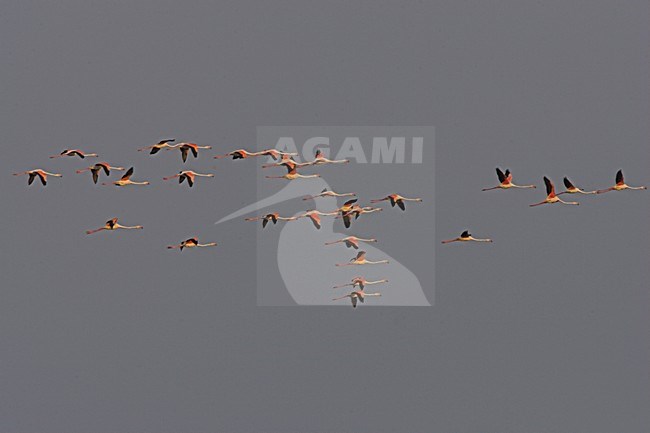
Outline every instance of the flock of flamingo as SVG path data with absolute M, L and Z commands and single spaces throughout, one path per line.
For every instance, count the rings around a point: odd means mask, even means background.
M 564 194 L 602 194 L 610 191 L 633 190 L 646 190 L 646 186 L 633 187 L 626 184 L 624 178 L 622 170 L 617 171 L 615 181 L 615 185 L 605 189 L 586 191 L 577 187 L 566 177 L 562 178 L 565 186 L 566 190 L 556 194 L 554 184 L 548 177 L 544 176 L 543 179 L 546 190 L 546 198 L 540 202 L 528 205 L 534 207 L 546 204 L 551 204 L 558 203 L 566 205 L 580 205 L 575 201 L 564 201 L 558 196 Z M 537 185 L 517 185 L 512 182 L 512 174 L 508 168 L 504 173 L 500 168 L 495 168 L 499 182 L 497 186 L 482 189 L 482 191 L 486 191 L 498 189 L 535 189 Z M 459 237 L 452 239 L 442 241 L 443 244 L 455 242 L 465 242 L 469 241 L 480 242 L 492 242 L 492 239 L 482 239 L 474 238 L 466 229 Z
M 346 228 L 350 228 L 353 222 L 363 215 L 382 211 L 383 207 L 361 206 L 354 192 L 340 193 L 326 189 L 316 194 L 302 198 L 305 200 L 315 200 L 321 197 L 350 198 L 341 206 L 328 212 L 309 210 L 293 216 L 285 217 L 276 212 L 245 219 L 247 221 L 261 221 L 262 228 L 266 228 L 269 223 L 288 222 L 309 218 L 316 229 L 321 229 L 321 217 L 331 217 L 342 219 Z M 348 164 L 349 160 L 332 160 L 325 157 L 321 150 L 317 150 L 312 161 L 299 163 L 293 158 L 298 154 L 272 149 L 250 152 L 241 148 L 222 155 L 213 156 L 215 159 L 230 158 L 234 160 L 265 156 L 270 158 L 275 162 L 262 165 L 263 168 L 284 167 L 288 173 L 278 176 L 266 176 L 266 178 L 293 180 L 321 177 L 319 174 L 303 174 L 298 172 L 299 169 L 327 164 Z M 612 191 L 633 190 L 646 190 L 646 186 L 630 186 L 626 183 L 621 169 L 616 174 L 614 185 L 605 189 L 586 191 L 577 187 L 565 176 L 563 180 L 566 190 L 556 194 L 553 182 L 546 177 L 543 178 L 546 189 L 546 199 L 529 205 L 532 207 L 548 204 L 580 205 L 575 201 L 564 201 L 559 196 L 563 194 L 601 194 Z M 325 243 L 325 245 L 342 244 L 359 252 L 346 263 L 336 263 L 335 267 L 388 264 L 388 260 L 367 260 L 365 251 L 359 249 L 362 243 L 377 242 L 377 239 L 348 236 L 341 239 Z M 184 164 L 191 153 L 194 158 L 198 158 L 200 149 L 211 149 L 211 146 L 200 146 L 194 143 L 184 142 L 175 143 L 176 139 L 165 139 L 155 144 L 138 149 L 138 151 L 148 151 L 151 156 L 162 150 L 178 150 Z M 379 292 L 369 293 L 365 292 L 365 286 L 387 283 L 387 279 L 369 281 L 358 275 L 352 279 L 350 283 L 334 286 L 334 290 L 352 286 L 352 291 L 332 300 L 350 299 L 353 307 L 357 307 L 357 302 L 363 303 L 366 297 L 382 296 Z M 92 181 L 97 184 L 102 173 L 107 177 L 111 175 L 111 171 L 125 171 L 124 167 L 113 166 L 105 162 L 98 162 L 90 166 L 77 170 L 78 174 L 90 172 L 92 176 Z M 481 190 L 486 191 L 500 189 L 536 189 L 535 185 L 518 185 L 513 183 L 510 169 L 503 172 L 500 168 L 496 168 L 499 185 Z M 408 198 L 394 193 L 378 199 L 370 200 L 370 204 L 389 202 L 391 206 L 406 211 L 406 202 L 422 202 L 422 198 Z M 191 188 L 199 177 L 215 177 L 210 173 L 199 173 L 189 170 L 182 170 L 175 174 L 162 179 L 166 181 L 178 178 L 179 184 L 185 182 Z M 37 176 L 43 186 L 47 185 L 48 177 L 61 178 L 62 174 L 48 172 L 42 169 L 34 169 L 13 174 L 17 176 L 28 175 L 28 185 L 32 185 Z M 85 231 L 88 235 L 102 231 L 133 230 L 143 229 L 142 225 L 121 225 L 116 217 L 109 220 L 101 227 Z M 134 168 L 130 167 L 119 179 L 102 185 L 113 185 L 118 187 L 150 185 L 148 181 L 133 181 Z M 217 246 L 216 242 L 200 243 L 197 237 L 192 237 L 177 244 L 167 246 L 168 249 L 177 249 L 211 247 Z M 78 149 L 66 149 L 50 158 L 72 157 L 81 159 L 98 157 L 97 153 L 87 153 Z M 442 241 L 443 244 L 458 242 L 493 242 L 488 238 L 475 238 L 466 229 L 458 237 Z
M 577 187 L 566 177 L 562 178 L 565 186 L 566 190 L 556 194 L 554 184 L 548 177 L 544 176 L 543 179 L 546 190 L 546 198 L 539 202 L 528 205 L 534 207 L 546 204 L 551 204 L 558 203 L 566 205 L 579 205 L 579 202 L 573 201 L 564 201 L 558 196 L 564 194 L 583 194 L 587 195 L 594 194 L 602 194 L 611 191 L 634 190 L 646 190 L 647 186 L 630 186 L 625 183 L 624 176 L 622 170 L 618 170 L 615 179 L 615 185 L 604 189 L 590 191 L 586 191 Z M 537 185 L 517 185 L 512 182 L 512 174 L 508 168 L 504 173 L 500 168 L 496 168 L 499 184 L 493 187 L 483 188 L 482 191 L 487 191 L 499 189 L 535 189 Z M 474 238 L 466 229 L 459 237 L 442 241 L 443 244 L 472 241 L 477 242 L 493 242 L 488 238 L 484 239 Z

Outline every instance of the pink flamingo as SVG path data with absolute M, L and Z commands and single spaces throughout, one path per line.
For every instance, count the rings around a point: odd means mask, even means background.
M 162 140 L 155 144 L 138 149 L 138 151 L 150 150 L 149 154 L 152 155 L 157 153 L 161 150 L 164 149 L 168 150 L 176 148 L 180 146 L 180 144 L 170 144 L 177 140 L 173 138 L 171 139 L 166 139 Z
M 218 245 L 214 242 L 204 244 L 200 244 L 197 237 L 193 237 L 183 241 L 177 245 L 173 245 L 167 246 L 167 249 L 179 249 L 181 252 L 184 248 L 207 247 L 213 247 Z
M 143 229 L 143 226 L 139 225 L 133 226 L 123 226 L 118 223 L 118 218 L 113 218 L 107 221 L 104 226 L 97 229 L 91 230 L 87 230 L 85 233 L 89 235 L 97 232 L 106 230 L 111 231 L 121 229 L 129 230 L 136 229 Z
M 392 208 L 396 205 L 403 211 L 405 211 L 405 201 L 421 202 L 424 201 L 420 198 L 406 198 L 398 194 L 391 194 L 381 199 L 371 200 L 370 203 L 378 203 L 384 201 L 390 201 Z
M 619 170 L 616 175 L 616 184 L 612 187 L 606 189 L 598 190 L 596 194 L 602 194 L 614 190 L 619 191 L 628 189 L 631 190 L 644 190 L 648 188 L 646 186 L 642 186 L 636 187 L 628 186 L 625 182 L 622 170 Z
M 454 242 L 466 242 L 470 241 L 477 242 L 490 242 L 488 243 L 494 242 L 490 239 L 485 239 L 475 238 L 466 230 L 462 232 L 462 234 L 458 237 L 453 239 L 445 240 L 442 241 L 443 244 L 446 244 Z
M 62 174 L 50 173 L 45 171 L 41 169 L 36 169 L 12 174 L 15 176 L 19 176 L 28 174 L 29 176 L 28 181 L 28 185 L 31 185 L 36 177 L 38 176 L 43 186 L 47 185 L 47 177 L 49 176 L 58 177 L 62 177 Z
M 191 187 L 193 186 L 196 177 L 214 177 L 214 174 L 205 174 L 197 173 L 193 171 L 189 170 L 184 170 L 186 171 L 181 171 L 177 174 L 172 176 L 167 177 L 163 177 L 163 180 L 167 181 L 175 178 L 179 178 L 179 184 L 187 180 L 188 186 Z
M 357 304 L 357 300 L 364 304 L 365 297 L 377 296 L 381 296 L 381 293 L 366 293 L 362 290 L 358 290 L 350 293 L 341 297 L 335 298 L 332 301 L 336 301 L 341 299 L 350 298 L 353 308 L 356 308 Z
M 547 196 L 545 200 L 541 202 L 529 205 L 532 207 L 547 204 L 559 203 L 567 205 L 579 205 L 579 202 L 567 202 L 560 199 L 555 193 L 555 189 L 553 184 L 545 175 L 544 181 L 546 188 Z
M 89 170 L 92 174 L 93 183 L 97 184 L 99 177 L 100 171 L 103 170 L 107 177 L 110 175 L 110 170 L 112 169 L 118 171 L 122 171 L 125 169 L 121 167 L 114 167 L 105 162 L 100 162 L 89 167 L 82 169 L 76 171 L 77 174 L 83 173 Z
M 310 218 L 313 224 L 317 229 L 321 229 L 321 221 L 320 216 L 333 216 L 337 215 L 338 211 L 328 212 L 322 212 L 318 210 L 309 210 L 302 214 L 295 217 L 295 219 L 304 218 Z
M 335 265 L 341 267 L 346 266 L 361 265 L 384 264 L 388 264 L 389 262 L 388 260 L 372 261 L 366 260 L 366 251 L 359 251 L 356 256 L 347 263 L 339 264 Z
M 358 286 L 362 290 L 368 285 L 380 284 L 389 282 L 389 280 L 385 279 L 373 281 L 369 281 L 362 277 L 358 276 L 353 278 L 350 283 L 339 285 L 332 287 L 335 289 L 344 287 L 348 286 L 352 286 L 354 288 Z
M 497 175 L 499 180 L 500 184 L 494 187 L 481 189 L 483 191 L 487 191 L 497 189 L 522 188 L 520 189 L 533 188 L 537 187 L 534 185 L 526 185 L 522 186 L 512 183 L 512 174 L 508 168 L 504 174 L 500 169 L 501 168 L 496 168 Z
M 282 217 L 276 212 L 274 213 L 270 213 L 260 217 L 245 218 L 246 221 L 255 221 L 262 220 L 262 228 L 265 228 L 269 221 L 275 224 L 279 221 L 295 221 L 298 217 Z
M 99 156 L 95 153 L 86 153 L 78 149 L 64 149 L 60 154 L 56 155 L 50 156 L 50 158 L 58 158 L 66 156 L 72 157 L 76 156 L 82 159 L 86 157 L 95 157 Z
M 598 192 L 596 191 L 585 191 L 577 187 L 566 177 L 563 177 L 563 182 L 566 188 L 566 190 L 557 194 L 557 195 L 568 194 L 573 194 L 577 193 L 584 194 L 595 194 Z
M 339 243 L 344 243 L 347 248 L 359 249 L 359 242 L 377 242 L 377 239 L 367 239 L 361 238 L 354 236 L 349 236 L 342 239 L 336 240 L 337 241 L 326 242 L 325 245 L 333 245 Z
M 337 193 L 326 188 L 325 188 L 318 194 L 304 197 L 303 200 L 308 200 L 317 198 L 322 197 L 353 197 L 357 195 L 354 193 Z

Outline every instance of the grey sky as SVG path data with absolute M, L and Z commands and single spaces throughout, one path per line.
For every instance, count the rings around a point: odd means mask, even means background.
M 630 184 L 647 184 L 650 129 L 648 3 L 643 1 L 353 2 L 48 2 L 10 1 L 0 4 L 1 55 L 0 85 L 3 155 L 0 160 L 2 211 L 0 262 L 0 432 L 266 431 L 441 432 L 645 432 L 650 424 L 650 349 L 647 343 L 650 193 L 636 191 L 581 198 L 582 206 L 527 208 L 543 198 L 543 191 L 479 191 L 496 183 L 494 167 L 510 168 L 519 182 L 540 184 L 544 174 L 559 184 L 564 174 L 586 189 L 611 185 L 616 169 L 623 168 Z M 435 306 L 428 308 L 257 308 L 254 265 L 256 230 L 214 226 L 213 222 L 256 198 L 255 183 L 239 180 L 255 174 L 255 165 L 210 160 L 207 156 L 236 147 L 254 147 L 257 125 L 434 125 L 436 129 L 436 242 L 420 253 L 436 259 Z M 73 170 L 87 165 L 75 159 L 51 161 L 46 157 L 67 147 L 82 147 L 117 165 L 136 165 L 136 176 L 156 183 L 149 188 L 98 188 Z M 216 146 L 184 166 L 218 174 L 190 189 L 160 179 L 179 171 L 180 156 L 165 154 L 150 158 L 134 149 L 170 136 Z M 65 173 L 43 189 L 9 173 L 39 167 Z M 83 234 L 112 216 L 146 227 L 142 232 Z M 163 249 L 192 235 L 221 244 L 213 250 L 176 253 Z M 439 245 L 439 241 L 466 229 L 496 240 L 492 245 Z M 395 256 L 408 250 L 388 231 L 383 238 L 395 245 Z

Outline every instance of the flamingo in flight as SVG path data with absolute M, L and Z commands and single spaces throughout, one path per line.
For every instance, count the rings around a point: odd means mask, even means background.
M 335 164 L 343 164 L 348 163 L 351 161 L 347 159 L 337 160 L 332 160 L 325 157 L 323 153 L 319 148 L 316 152 L 314 160 L 311 161 L 306 164 L 312 165 Z
M 356 256 L 347 263 L 339 264 L 335 265 L 341 267 L 346 266 L 361 265 L 384 264 L 388 264 L 389 262 L 388 260 L 370 261 L 366 259 L 366 251 L 359 251 Z
M 377 239 L 372 238 L 368 239 L 361 238 L 354 236 L 349 236 L 342 239 L 336 240 L 337 241 L 326 242 L 325 245 L 333 245 L 339 243 L 344 243 L 347 248 L 359 249 L 359 242 L 366 242 L 368 243 L 373 242 L 377 243 Z
M 344 287 L 351 286 L 355 289 L 358 285 L 361 290 L 364 290 L 365 286 L 369 285 L 380 284 L 389 282 L 389 280 L 385 279 L 373 281 L 369 281 L 362 277 L 354 277 L 350 283 L 339 285 L 332 287 L 335 289 Z
M 31 185 L 36 177 L 37 175 L 40 180 L 43 186 L 47 185 L 47 177 L 49 176 L 58 177 L 62 177 L 62 174 L 52 173 L 47 172 L 41 169 L 36 169 L 13 174 L 14 176 L 29 175 L 28 181 L 28 185 Z
M 157 153 L 163 149 L 167 149 L 167 150 L 176 148 L 180 146 L 180 144 L 169 144 L 176 141 L 176 139 L 172 138 L 170 139 L 166 139 L 162 140 L 155 144 L 138 149 L 138 151 L 150 150 L 149 154 L 152 155 Z
M 598 195 L 604 193 L 614 190 L 619 191 L 628 189 L 631 190 L 644 190 L 648 188 L 645 186 L 640 186 L 636 187 L 628 186 L 625 182 L 622 170 L 619 170 L 616 175 L 616 184 L 612 187 L 596 191 Z
M 346 213 L 351 211 L 355 206 L 355 203 L 359 200 L 355 198 L 356 199 L 351 199 L 345 202 L 338 210 L 342 213 Z
M 328 212 L 322 212 L 318 210 L 309 210 L 302 214 L 294 217 L 294 219 L 305 218 L 305 217 L 310 218 L 313 224 L 317 229 L 321 229 L 321 221 L 320 216 L 334 216 L 338 214 L 338 211 Z
M 105 162 L 100 162 L 89 167 L 75 171 L 78 174 L 88 171 L 92 172 L 92 179 L 95 184 L 98 182 L 100 171 L 103 170 L 107 177 L 110 175 L 110 170 L 122 171 L 125 169 L 121 167 L 115 167 Z
M 95 153 L 85 153 L 85 152 L 78 149 L 64 149 L 60 154 L 56 155 L 50 156 L 51 159 L 56 158 L 65 157 L 63 156 L 68 156 L 72 157 L 77 156 L 82 159 L 86 158 L 87 157 L 95 157 L 99 156 Z
M 283 166 L 289 168 L 300 168 L 312 165 L 310 162 L 306 162 L 302 163 L 297 162 L 290 156 L 284 156 L 278 161 L 273 163 L 267 164 L 262 165 L 262 168 L 266 168 Z
M 182 252 L 183 248 L 192 248 L 199 247 L 197 248 L 206 247 L 213 247 L 218 245 L 214 242 L 203 244 L 199 243 L 198 237 L 193 237 L 188 239 L 181 242 L 180 244 L 167 246 L 167 249 L 178 249 Z
M 346 228 L 349 228 L 351 222 L 350 213 L 359 205 L 354 205 L 358 200 L 357 198 L 346 201 L 338 210 L 340 213 L 341 218 L 343 218 Z
M 358 219 L 360 215 L 383 211 L 383 209 L 381 208 L 377 208 L 369 206 L 366 206 L 362 207 L 358 205 L 354 205 L 350 212 L 347 213 L 349 214 L 353 214 L 355 215 L 355 219 Z
M 493 242 L 492 239 L 487 239 L 475 238 L 466 230 L 462 232 L 462 233 L 459 237 L 452 239 L 447 240 L 443 240 L 442 243 L 445 244 L 455 242 L 489 242 L 489 243 Z
M 245 159 L 247 158 L 268 155 L 275 159 L 277 158 L 277 155 L 281 155 L 285 153 L 273 149 L 269 149 L 261 151 L 255 152 L 251 152 L 244 149 L 238 149 L 227 153 L 222 155 L 214 156 L 214 159 L 219 159 L 226 158 L 230 156 L 233 160 L 240 159 Z M 292 155 L 291 153 L 286 155 Z
M 577 187 L 566 177 L 563 177 L 563 182 L 566 188 L 566 190 L 557 194 L 557 195 L 568 194 L 573 194 L 577 193 L 584 194 L 595 194 L 598 192 L 596 191 L 585 191 Z
M 256 156 L 259 156 L 259 153 L 251 152 L 249 152 L 244 149 L 237 149 L 237 150 L 226 153 L 226 154 L 214 156 L 213 158 L 216 159 L 220 159 L 225 158 L 231 156 L 233 160 L 239 159 L 243 159 Z
M 187 180 L 188 186 L 191 187 L 193 186 L 196 177 L 214 177 L 214 174 L 205 174 L 197 173 L 193 171 L 189 170 L 184 170 L 186 171 L 181 171 L 177 174 L 172 176 L 167 177 L 163 177 L 163 180 L 167 181 L 175 178 L 179 178 L 179 184 Z
M 538 206 L 544 204 L 548 204 L 559 203 L 567 205 L 579 205 L 579 202 L 567 202 L 562 200 L 556 195 L 554 186 L 552 182 L 544 175 L 544 181 L 546 188 L 547 196 L 545 200 L 541 202 L 529 205 L 530 207 Z
M 500 184 L 494 187 L 481 189 L 483 191 L 487 191 L 497 189 L 522 188 L 522 189 L 529 188 L 536 188 L 536 185 L 523 185 L 523 186 L 512 183 L 512 174 L 508 168 L 505 173 L 500 170 L 497 166 L 496 171 Z
M 381 199 L 371 200 L 370 203 L 377 203 L 385 201 L 390 201 L 392 208 L 397 204 L 399 208 L 403 211 L 405 211 L 405 201 L 421 202 L 424 201 L 420 198 L 407 198 L 402 196 L 398 194 L 391 194 Z
M 270 178 L 281 179 L 294 180 L 300 178 L 316 178 L 320 177 L 320 174 L 303 175 L 297 172 L 297 168 L 291 164 L 286 166 L 287 170 L 287 174 L 280 176 L 264 176 L 267 178 L 272 179 Z
M 376 208 L 368 206 L 364 207 L 355 204 L 352 205 L 350 210 L 346 212 L 342 212 L 341 215 L 336 217 L 336 219 L 342 218 L 346 228 L 350 227 L 352 220 L 352 215 L 354 215 L 354 220 L 358 219 L 361 215 L 366 214 L 382 211 L 382 208 Z
M 357 195 L 354 193 L 337 193 L 331 190 L 328 190 L 328 188 L 325 188 L 318 194 L 304 197 L 303 200 L 308 200 L 317 198 L 322 197 L 354 197 Z
M 277 221 L 293 221 L 297 219 L 296 217 L 282 217 L 277 213 L 270 213 L 260 217 L 245 218 L 246 221 L 255 221 L 262 220 L 262 226 L 264 229 L 270 220 L 273 224 L 277 224 Z
M 285 284 L 288 293 L 299 305 L 312 305 L 316 303 L 331 302 L 331 296 L 316 285 L 305 286 L 305 282 L 312 278 L 315 273 L 323 272 L 323 263 L 329 263 L 330 269 L 355 269 L 359 267 L 335 268 L 334 264 L 348 260 L 334 259 L 342 250 L 330 250 L 323 246 L 324 242 L 344 237 L 355 232 L 341 234 L 336 232 L 334 218 L 323 218 L 321 230 L 310 230 L 309 224 L 300 224 L 288 223 L 281 226 L 277 238 L 277 266 Z M 390 282 L 400 288 L 399 293 L 391 292 L 386 300 L 386 294 L 382 293 L 382 304 L 399 305 L 430 305 L 425 295 L 419 280 L 405 265 L 388 256 L 376 246 L 381 245 L 382 239 L 379 244 L 367 244 L 360 248 L 366 250 L 370 259 L 381 258 L 388 259 L 391 263 L 377 267 L 392 268 Z M 303 182 L 287 182 L 281 190 L 270 196 L 262 198 L 218 220 L 215 224 L 222 224 L 233 219 L 266 214 L 265 209 L 282 212 L 283 207 L 277 207 L 279 203 L 301 198 L 313 191 L 320 191 L 325 188 L 332 188 L 321 178 Z M 314 201 L 313 208 L 326 212 L 332 211 L 342 205 L 336 198 L 326 197 Z M 307 255 L 301 248 L 296 248 L 296 239 L 306 239 L 305 236 L 321 238 L 321 248 L 312 249 Z M 355 255 L 360 250 L 344 250 L 350 251 L 348 259 Z M 304 187 L 309 186 L 309 191 Z
M 350 298 L 353 308 L 356 308 L 357 305 L 357 301 L 364 303 L 365 297 L 377 296 L 381 296 L 381 293 L 375 292 L 377 293 L 366 293 L 362 290 L 358 290 L 350 293 L 341 297 L 335 298 L 334 297 L 333 301 L 342 300 L 340 299 Z
M 201 146 L 195 143 L 183 142 L 170 147 L 174 148 L 178 148 L 180 150 L 183 163 L 186 162 L 189 152 L 191 152 L 195 159 L 197 158 L 199 149 L 211 149 L 212 147 L 207 145 L 205 146 Z
M 138 229 L 143 229 L 143 226 L 139 225 L 133 226 L 124 226 L 118 223 L 118 218 L 112 218 L 106 222 L 104 226 L 97 229 L 91 230 L 87 230 L 86 233 L 88 235 L 101 231 L 107 230 L 110 231 L 121 229 L 129 230 Z
M 297 153 L 293 153 L 280 151 L 276 149 L 267 149 L 260 152 L 257 152 L 262 156 L 269 156 L 274 160 L 278 160 L 281 158 L 288 158 L 292 156 L 297 156 L 298 154 Z
M 134 172 L 134 168 L 132 167 L 127 170 L 127 172 L 118 180 L 110 183 L 118 187 L 122 187 L 128 185 L 148 185 L 151 184 L 147 181 L 138 182 L 130 180 L 130 179 Z M 111 185 L 106 183 L 102 183 L 102 185 Z

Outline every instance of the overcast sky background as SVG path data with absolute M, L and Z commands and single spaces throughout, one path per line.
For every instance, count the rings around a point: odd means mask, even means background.
M 632 191 L 580 198 L 581 206 L 527 206 L 543 198 L 542 175 L 549 175 L 558 185 L 565 174 L 585 189 L 610 186 L 622 167 L 630 184 L 648 184 L 650 126 L 648 2 L 642 1 L 517 1 L 371 2 L 57 2 L 5 1 L 0 7 L 2 156 L 0 160 L 2 211 L 0 264 L 0 431 L 7 432 L 289 432 L 349 431 L 354 432 L 646 432 L 650 421 L 650 375 L 648 263 L 650 191 Z M 215 220 L 250 203 L 256 195 L 254 164 L 230 164 L 207 157 L 235 147 L 254 146 L 257 125 L 433 125 L 436 129 L 436 239 L 420 254 L 435 256 L 435 305 L 431 308 L 262 308 L 256 306 L 255 241 L 256 231 L 212 225 Z M 123 190 L 92 185 L 89 175 L 74 174 L 86 161 L 46 158 L 69 146 L 95 151 L 112 164 L 136 167 L 134 179 L 154 181 L 152 187 Z M 180 170 L 180 156 L 166 153 L 151 158 L 134 150 L 168 136 L 216 146 L 184 166 L 218 174 L 190 190 L 159 179 Z M 540 185 L 536 191 L 479 191 L 496 183 L 495 166 L 512 169 L 515 181 Z M 176 254 L 163 248 L 192 235 L 221 244 L 217 249 Z M 36 167 L 65 174 L 42 189 L 10 174 Z M 145 231 L 83 235 L 115 215 L 125 224 L 144 224 Z M 496 239 L 492 245 L 439 245 L 465 229 Z

